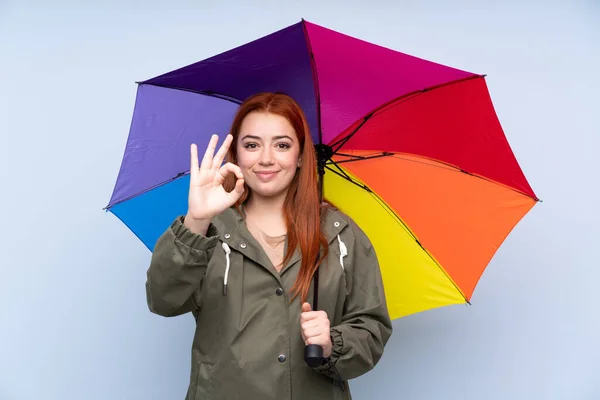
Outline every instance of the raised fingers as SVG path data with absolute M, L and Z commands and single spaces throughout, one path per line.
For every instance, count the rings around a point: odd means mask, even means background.
M 204 170 L 210 169 L 212 165 L 214 152 L 218 141 L 218 136 L 215 134 L 213 134 L 206 149 L 205 153 L 202 160 L 202 164 L 200 166 L 201 169 Z
M 220 148 L 216 154 L 212 162 L 212 169 L 216 170 L 220 168 L 223 161 L 230 147 L 231 143 L 233 139 L 232 135 L 228 134 L 226 137 Z
M 193 142 L 190 147 L 190 174 L 194 176 L 197 172 L 199 168 L 198 162 L 198 156 L 197 145 Z

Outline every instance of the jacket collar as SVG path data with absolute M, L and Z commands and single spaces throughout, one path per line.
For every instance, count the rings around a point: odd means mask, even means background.
M 273 273 L 278 276 L 279 275 L 271 265 L 270 261 L 256 240 L 252 235 L 247 228 L 243 217 L 237 209 L 233 207 L 224 211 L 213 223 L 218 230 L 220 235 L 219 239 L 227 243 L 230 247 L 243 254 L 257 263 L 269 269 Z M 346 216 L 338 210 L 326 204 L 323 215 L 323 228 L 326 239 L 330 245 L 348 224 L 348 220 Z M 293 265 L 300 260 L 301 256 L 300 250 L 296 248 L 288 264 L 282 269 L 281 273 Z
M 324 224 L 323 226 L 324 232 L 329 244 L 331 244 L 344 229 L 349 224 L 348 217 L 340 211 L 332 206 L 328 205 L 324 213 Z

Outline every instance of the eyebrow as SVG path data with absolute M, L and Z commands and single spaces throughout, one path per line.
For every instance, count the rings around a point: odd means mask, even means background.
M 289 139 L 290 141 L 294 141 L 293 140 L 290 136 L 286 135 L 279 135 L 273 137 L 274 140 L 285 139 Z M 245 135 L 242 139 L 242 140 L 247 139 L 261 140 L 263 139 L 258 136 L 254 135 Z

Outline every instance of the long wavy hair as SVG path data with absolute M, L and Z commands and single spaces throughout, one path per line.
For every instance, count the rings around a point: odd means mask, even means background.
M 248 98 L 239 107 L 233 120 L 230 132 L 233 138 L 227 157 L 227 161 L 237 164 L 237 142 L 241 125 L 245 117 L 252 112 L 262 112 L 280 115 L 287 119 L 295 130 L 300 146 L 300 155 L 302 162 L 295 175 L 288 190 L 284 204 L 284 215 L 287 228 L 288 242 L 287 250 L 283 262 L 284 266 L 289 260 L 298 246 L 302 255 L 300 271 L 292 288 L 292 300 L 299 294 L 303 302 L 307 299 L 312 278 L 318 266 L 326 256 L 328 251 L 328 244 L 321 227 L 321 216 L 322 210 L 319 194 L 316 159 L 316 154 L 307 121 L 304 112 L 298 103 L 288 95 L 280 93 L 259 93 Z M 235 185 L 235 177 L 229 175 L 224 184 L 225 190 L 232 191 Z M 250 193 L 250 188 L 246 186 L 244 194 L 236 203 L 237 208 L 246 202 Z

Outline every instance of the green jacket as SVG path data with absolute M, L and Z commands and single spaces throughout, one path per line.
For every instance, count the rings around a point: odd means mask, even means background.
M 212 399 L 235 400 L 290 400 L 351 399 L 347 381 L 371 370 L 381 358 L 384 347 L 392 333 L 380 270 L 374 249 L 366 236 L 352 220 L 337 210 L 329 208 L 324 219 L 324 229 L 330 245 L 329 256 L 319 268 L 319 310 L 325 310 L 331 323 L 332 354 L 325 365 L 313 369 L 306 364 L 303 357 L 304 347 L 300 325 L 301 301 L 299 295 L 290 303 L 290 292 L 300 267 L 300 251 L 296 251 L 288 264 L 278 274 L 266 254 L 247 229 L 244 220 L 234 208 L 230 208 L 212 221 L 206 236 L 194 234 L 183 225 L 183 217 L 177 218 L 156 243 L 147 275 L 146 290 L 149 309 L 154 313 L 167 317 L 192 312 L 197 322 L 192 347 L 191 375 L 186 400 Z M 348 254 L 340 260 L 341 250 L 345 246 Z M 308 300 L 312 304 L 312 284 Z

